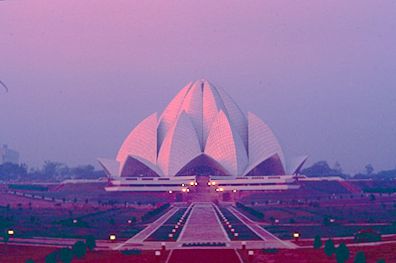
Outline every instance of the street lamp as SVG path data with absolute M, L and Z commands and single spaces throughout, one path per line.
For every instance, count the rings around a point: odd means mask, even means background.
M 166 250 L 166 243 L 165 242 L 161 242 L 161 250 L 164 251 Z
M 12 237 L 13 235 L 14 237 L 15 231 L 12 229 L 8 229 L 7 232 L 8 236 Z
M 111 241 L 115 241 L 117 238 L 115 234 L 110 234 L 109 237 L 110 242 Z
M 292 235 L 296 242 L 297 240 L 298 242 L 298 240 L 300 237 L 301 236 L 299 232 L 294 232 L 293 235 Z
M 242 250 L 246 250 L 247 242 L 246 241 L 242 241 L 241 246 L 242 244 Z
M 253 262 L 254 252 L 253 250 L 249 250 L 248 253 L 248 262 Z

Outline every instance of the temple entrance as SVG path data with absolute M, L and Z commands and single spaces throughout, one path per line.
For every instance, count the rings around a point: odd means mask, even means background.
M 197 175 L 196 178 L 197 186 L 195 188 L 196 192 L 203 193 L 209 193 L 211 189 L 211 188 L 208 184 L 210 180 L 210 179 L 209 175 Z
M 214 187 L 210 187 L 207 183 L 211 180 L 209 175 L 197 175 L 196 178 L 197 185 L 195 187 L 191 188 L 191 191 L 189 195 L 191 197 L 191 201 L 198 202 L 212 202 L 218 199 L 218 197 Z

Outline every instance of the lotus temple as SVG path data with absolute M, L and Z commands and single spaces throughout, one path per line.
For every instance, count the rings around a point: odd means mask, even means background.
M 281 146 L 269 126 L 253 113 L 249 112 L 245 114 L 228 94 L 223 89 L 216 87 L 207 80 L 199 80 L 188 84 L 175 96 L 162 113 L 154 113 L 139 123 L 126 138 L 119 150 L 115 160 L 99 159 L 100 164 L 106 172 L 109 182 L 106 191 L 152 191 L 189 192 L 192 188 L 204 185 L 209 186 L 217 192 L 259 190 L 282 190 L 299 188 L 295 178 L 307 158 L 302 159 L 288 171 L 285 167 L 285 161 Z

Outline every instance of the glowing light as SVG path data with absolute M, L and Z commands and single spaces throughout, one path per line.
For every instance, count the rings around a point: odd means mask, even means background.
M 190 186 L 194 186 L 196 184 L 194 182 L 190 182 Z
M 235 189 L 232 191 L 235 193 L 238 191 Z
M 216 184 L 215 180 L 214 182 L 213 180 L 211 183 L 212 186 L 215 186 Z
M 168 193 L 171 194 L 174 192 L 171 190 L 169 190 Z
M 75 224 L 79 221 L 77 219 L 73 219 L 73 224 Z
M 300 233 L 298 232 L 294 232 L 293 234 L 293 238 L 298 239 L 300 237 Z
M 7 232 L 7 233 L 9 236 L 13 236 L 15 233 L 16 232 L 12 229 L 9 229 Z
M 111 241 L 115 241 L 117 238 L 115 234 L 110 234 L 109 237 L 110 242 Z

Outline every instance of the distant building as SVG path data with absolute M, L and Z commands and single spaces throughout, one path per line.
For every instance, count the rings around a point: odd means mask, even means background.
M 7 147 L 9 146 L 4 144 L 0 146 L 0 164 L 8 163 L 13 163 L 18 164 L 19 162 L 19 153 L 16 151 L 9 148 Z

